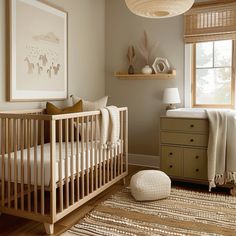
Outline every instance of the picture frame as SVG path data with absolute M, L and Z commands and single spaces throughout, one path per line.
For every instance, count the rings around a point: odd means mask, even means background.
M 67 46 L 68 41 L 67 22 L 67 13 L 39 1 L 25 0 L 9 0 L 9 20 L 10 28 L 9 37 L 10 43 L 9 47 L 10 53 L 9 57 L 10 61 L 8 88 L 8 101 L 35 101 L 58 100 L 65 100 L 68 96 L 68 73 L 67 69 L 68 65 L 67 56 L 68 51 Z
M 170 70 L 170 65 L 167 59 L 165 58 L 163 58 L 157 57 L 154 62 L 152 66 L 156 74 L 161 73 L 168 73 Z

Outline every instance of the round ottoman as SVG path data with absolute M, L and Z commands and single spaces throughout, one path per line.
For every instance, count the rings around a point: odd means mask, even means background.
M 130 183 L 131 193 L 135 200 L 140 201 L 149 201 L 162 199 L 167 197 L 170 196 L 171 188 L 171 181 L 170 179 L 164 172 L 156 170 L 145 170 L 139 172 L 132 176 Z

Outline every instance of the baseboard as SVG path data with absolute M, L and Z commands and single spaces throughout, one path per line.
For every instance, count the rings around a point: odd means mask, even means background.
M 131 154 L 130 152 L 129 157 L 129 164 L 134 165 L 144 166 L 151 167 L 160 168 L 160 157 L 158 156 L 154 156 L 142 154 Z

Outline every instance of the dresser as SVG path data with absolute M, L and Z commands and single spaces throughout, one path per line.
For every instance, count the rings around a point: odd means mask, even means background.
M 161 153 L 160 151 L 161 159 L 161 169 L 171 177 L 177 180 L 182 180 L 198 182 L 207 182 L 207 156 L 208 134 L 209 125 L 207 119 L 191 118 L 162 117 L 161 117 L 160 120 L 160 133 Z

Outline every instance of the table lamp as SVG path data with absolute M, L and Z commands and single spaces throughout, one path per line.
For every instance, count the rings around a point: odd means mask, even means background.
M 164 104 L 168 104 L 168 107 L 167 105 L 166 110 L 175 109 L 176 109 L 175 105 L 173 104 L 177 104 L 181 103 L 180 97 L 179 94 L 178 88 L 165 88 L 164 91 L 163 98 L 163 102 Z

